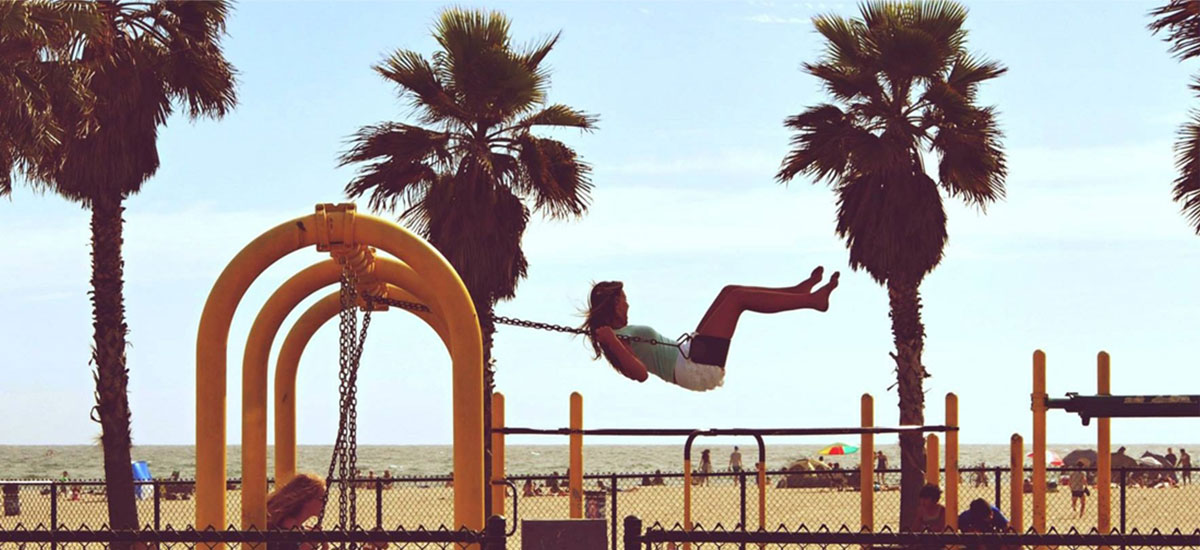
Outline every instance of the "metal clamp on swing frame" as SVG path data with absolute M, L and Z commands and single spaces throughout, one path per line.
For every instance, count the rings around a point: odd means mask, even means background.
M 690 346 L 687 358 L 695 363 L 712 365 L 724 368 L 727 358 L 731 340 L 714 336 L 695 334 L 690 337 Z

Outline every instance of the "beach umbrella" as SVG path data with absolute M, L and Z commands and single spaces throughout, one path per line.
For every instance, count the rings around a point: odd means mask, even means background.
M 817 454 L 824 455 L 845 455 L 858 452 L 858 447 L 853 446 L 842 443 L 839 442 L 821 449 Z
M 1055 452 L 1050 450 L 1046 450 L 1046 459 L 1047 465 L 1054 466 L 1063 466 L 1064 464 L 1062 458 Z M 1032 452 L 1026 455 L 1027 458 L 1031 458 L 1034 456 Z

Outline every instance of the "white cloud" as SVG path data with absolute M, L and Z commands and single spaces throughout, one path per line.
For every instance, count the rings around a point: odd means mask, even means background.
M 784 17 L 768 14 L 761 14 L 747 17 L 743 19 L 754 23 L 767 24 L 803 24 L 810 23 L 811 19 L 803 17 Z

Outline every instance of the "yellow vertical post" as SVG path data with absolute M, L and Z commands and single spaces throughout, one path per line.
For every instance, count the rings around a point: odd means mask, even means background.
M 579 519 L 583 517 L 583 435 L 579 433 L 572 433 L 569 437 L 569 517 L 573 519 Z M 570 427 L 572 431 L 583 430 L 583 411 L 582 394 L 573 391 L 570 396 Z
M 861 433 L 860 448 L 860 522 L 861 530 L 870 532 L 874 530 L 873 512 L 874 508 L 874 461 L 875 457 L 874 434 L 867 432 Z M 860 404 L 861 427 L 866 428 L 873 428 L 873 397 L 865 392 L 861 397 Z
M 690 457 L 685 456 L 683 463 L 683 482 L 684 486 L 683 493 L 683 522 L 684 530 L 690 532 L 693 527 L 691 516 L 692 484 L 692 470 Z M 690 543 L 685 542 L 683 545 L 683 550 L 690 550 Z
M 1010 475 L 1009 479 L 1010 497 L 1010 529 L 1021 534 L 1024 530 L 1024 515 L 1023 470 L 1024 454 L 1022 437 L 1018 434 L 1012 434 L 1010 442 Z
M 939 459 L 938 452 L 939 440 L 937 434 L 928 434 L 926 437 L 926 483 L 929 484 L 940 486 Z
M 493 485 L 492 496 L 492 509 L 494 515 L 505 515 L 506 487 L 505 482 L 505 441 L 504 434 L 499 432 L 505 425 L 504 410 L 504 397 L 501 393 L 497 392 L 492 394 L 492 443 L 493 455 L 491 476 Z
M 946 472 L 945 493 L 946 525 L 952 528 L 957 528 L 957 521 L 959 506 L 958 484 L 959 480 L 958 469 L 958 431 L 953 429 L 958 426 L 958 403 L 957 396 L 953 393 L 947 393 L 945 400 L 945 425 L 952 429 L 946 433 L 945 454 L 945 468 Z
M 1097 501 L 1096 505 L 1097 515 L 1097 528 L 1100 533 L 1107 534 L 1111 531 L 1111 459 L 1110 418 L 1097 418 L 1098 443 L 1097 454 Z M 1097 395 L 1110 395 L 1110 356 L 1105 352 L 1101 351 L 1097 357 Z
M 1033 416 L 1032 473 L 1033 497 L 1033 518 L 1032 527 L 1038 533 L 1044 533 L 1046 521 L 1046 360 L 1044 351 L 1036 350 L 1033 359 L 1033 382 L 1032 403 Z M 1021 473 L 1020 483 L 1024 483 L 1023 468 L 1014 471 Z
M 759 521 L 759 525 L 760 529 L 765 529 L 766 519 L 766 465 L 765 461 L 759 461 L 756 466 L 757 470 L 758 503 Z

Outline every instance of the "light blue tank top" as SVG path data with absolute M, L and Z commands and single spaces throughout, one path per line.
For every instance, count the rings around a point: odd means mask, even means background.
M 634 354 L 646 367 L 649 372 L 668 382 L 674 383 L 674 371 L 679 352 L 678 348 L 667 345 L 636 342 L 625 342 L 630 345 Z M 619 336 L 633 336 L 645 339 L 674 344 L 674 340 L 665 337 L 649 326 L 628 325 L 614 331 Z

